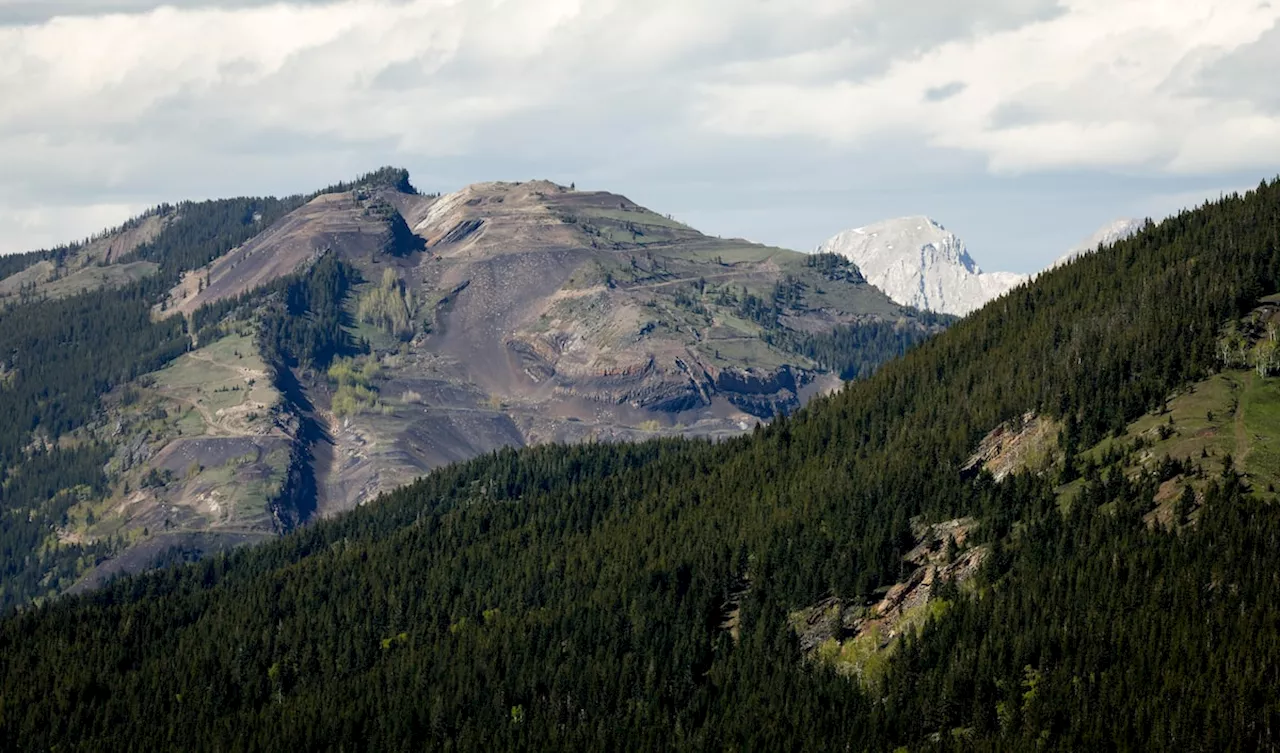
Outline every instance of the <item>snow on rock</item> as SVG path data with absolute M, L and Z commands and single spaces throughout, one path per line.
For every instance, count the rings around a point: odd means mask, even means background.
M 897 303 L 931 311 L 964 316 L 1027 280 L 1027 276 L 1008 272 L 984 273 L 968 253 L 962 241 L 934 220 L 922 215 L 889 220 L 840 233 L 818 247 L 816 253 L 835 253 L 852 261 L 872 285 L 878 287 Z
M 1085 254 L 1093 252 L 1101 246 L 1109 246 L 1134 235 L 1144 228 L 1145 221 L 1131 218 L 1123 218 L 1109 222 L 1088 238 L 1059 258 L 1051 265 L 1050 269 L 1066 264 Z

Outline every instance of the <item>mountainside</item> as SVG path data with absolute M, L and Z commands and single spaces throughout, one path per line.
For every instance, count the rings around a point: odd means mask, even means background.
M 820 245 L 815 253 L 834 253 L 852 261 L 870 282 L 898 303 L 925 310 L 963 316 L 1025 281 L 1027 276 L 1005 272 L 984 273 L 970 256 L 961 240 L 932 219 L 918 216 L 893 219 L 842 232 Z
M 0 741 L 10 749 L 567 749 L 1138 750 L 1253 751 L 1274 747 L 1280 724 L 1280 580 L 1275 579 L 1280 522 L 1274 487 L 1280 393 L 1274 331 L 1280 323 L 1280 180 L 1181 215 L 1041 276 L 863 379 L 744 436 L 717 443 L 688 438 L 549 446 L 497 452 L 445 469 L 364 507 L 257 547 L 109 585 L 93 595 L 57 600 L 0 621 Z M 322 260 L 311 283 L 291 296 L 315 306 L 340 269 Z M 309 319 L 291 339 L 318 341 L 325 322 Z
M 0 407 L 16 417 L 0 438 L 5 555 L 0 581 L 0 606 L 96 586 L 110 576 L 275 536 L 313 518 L 348 510 L 441 467 L 508 446 L 674 436 L 728 437 L 746 430 L 874 368 L 945 327 L 950 320 L 897 306 L 842 260 L 709 237 L 611 193 L 577 191 L 545 182 L 479 184 L 445 196 L 420 196 L 404 172 L 389 169 L 306 196 L 166 205 L 84 244 L 23 256 L 0 265 L 0 379 Z

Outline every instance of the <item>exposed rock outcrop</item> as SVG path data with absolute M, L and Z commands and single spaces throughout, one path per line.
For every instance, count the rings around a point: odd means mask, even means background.
M 958 588 L 975 576 L 988 554 L 987 547 L 965 547 L 976 522 L 969 518 L 962 518 L 931 525 L 917 524 L 913 526 L 918 544 L 903 559 L 914 567 L 906 579 L 890 586 L 876 602 L 861 604 L 833 596 L 791 614 L 791 625 L 798 638 L 802 652 L 812 660 L 830 663 L 840 672 L 867 680 L 866 672 L 870 666 L 883 666 L 883 659 L 894 647 L 898 639 L 905 631 L 922 626 L 936 608 L 946 609 L 934 587 L 941 582 Z
M 974 453 L 961 468 L 961 473 L 965 478 L 976 476 L 983 470 L 989 471 L 998 482 L 1013 473 L 1023 470 L 1038 470 L 1050 461 L 1057 442 L 1059 424 L 1048 417 L 1043 417 L 1029 411 L 1018 419 L 1004 422 L 985 436 Z

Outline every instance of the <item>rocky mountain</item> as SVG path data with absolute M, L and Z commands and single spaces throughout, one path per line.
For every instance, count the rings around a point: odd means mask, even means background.
M 870 282 L 898 303 L 925 310 L 963 316 L 1025 281 L 1026 275 L 1004 272 L 984 272 L 971 257 L 960 239 L 937 222 L 923 215 L 884 221 L 839 233 L 819 246 L 815 252 L 836 254 L 852 261 Z
M 477 184 L 443 196 L 419 195 L 402 171 L 386 170 L 309 196 L 165 206 L 90 242 L 17 260 L 0 286 L 1 323 L 11 338 L 0 343 L 0 377 L 20 388 L 0 394 L 31 413 L 14 422 L 10 445 L 0 446 L 0 471 L 21 475 L 32 462 L 30 447 L 75 448 L 85 482 L 71 495 L 64 472 L 20 504 L 39 506 L 50 493 L 61 501 L 32 520 L 15 558 L 10 601 L 91 585 L 173 555 L 191 556 L 276 535 L 310 519 L 351 509 L 443 466 L 505 447 L 682 436 L 720 438 L 737 435 L 859 375 L 942 329 L 948 321 L 899 306 L 870 284 L 845 260 L 709 237 L 613 193 L 580 191 L 544 181 Z M 85 354 L 63 371 L 77 415 L 55 422 L 30 374 L 52 360 L 34 354 L 82 340 Z M 110 375 L 92 364 L 105 340 L 122 361 Z M 143 320 L 128 331 L 112 328 L 125 308 Z M 49 554 L 46 562 L 20 560 L 34 544 Z

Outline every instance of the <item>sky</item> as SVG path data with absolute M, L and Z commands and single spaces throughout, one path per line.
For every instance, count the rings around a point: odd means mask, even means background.
M 160 202 L 242 195 L 302 193 L 387 165 L 406 166 L 420 190 L 449 192 L 472 182 L 542 178 L 618 193 L 712 234 L 807 250 L 841 230 L 896 216 L 926 214 L 958 234 L 985 270 L 1035 271 L 1116 217 L 1163 217 L 1280 174 L 1280 0 L 283 0 L 0 0 L 0 253 L 37 249 L 85 237 Z

